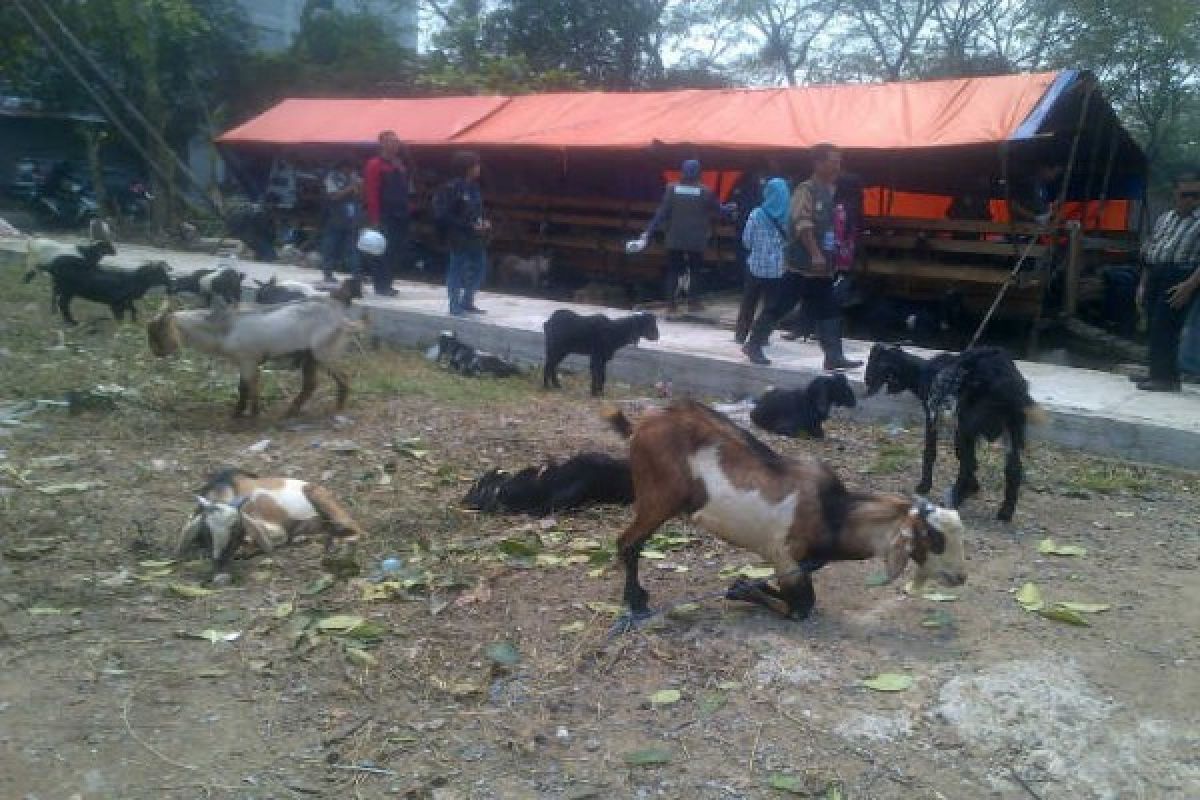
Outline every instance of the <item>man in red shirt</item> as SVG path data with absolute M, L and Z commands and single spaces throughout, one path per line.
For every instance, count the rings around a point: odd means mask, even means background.
M 375 260 L 374 271 L 375 294 L 393 297 L 397 292 L 392 286 L 394 276 L 408 247 L 409 235 L 409 176 L 404 157 L 406 148 L 393 131 L 384 131 L 379 135 L 380 155 L 368 159 L 364 171 L 364 201 L 369 224 L 383 234 L 387 243 L 385 254 Z

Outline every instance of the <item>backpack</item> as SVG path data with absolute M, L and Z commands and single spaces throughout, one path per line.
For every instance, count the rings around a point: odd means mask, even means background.
M 459 196 L 459 189 L 457 181 L 450 181 L 441 185 L 434 193 L 432 200 L 432 210 L 434 230 L 439 243 L 443 243 L 447 240 L 449 231 Z

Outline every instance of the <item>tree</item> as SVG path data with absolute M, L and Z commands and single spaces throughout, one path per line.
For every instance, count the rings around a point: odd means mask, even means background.
M 922 54 L 922 49 L 927 31 L 941 0 L 848 0 L 847 14 L 852 34 L 862 42 L 862 49 L 877 66 L 878 74 L 886 80 L 898 80 L 909 75 Z
M 733 18 L 754 31 L 760 43 L 759 58 L 766 64 L 776 67 L 789 86 L 797 86 L 805 76 L 802 73 L 808 63 L 818 39 L 827 29 L 832 20 L 843 10 L 839 0 L 739 0 L 732 7 Z

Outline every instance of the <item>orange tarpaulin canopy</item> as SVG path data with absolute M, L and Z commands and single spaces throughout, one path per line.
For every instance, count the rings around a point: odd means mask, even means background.
M 483 97 L 415 98 L 300 98 L 286 99 L 266 112 L 222 135 L 217 141 L 223 144 L 367 144 L 376 142 L 380 132 L 393 129 L 401 140 L 412 143 L 444 143 L 506 104 L 506 97 Z
M 380 130 L 391 129 L 410 143 L 547 148 L 643 149 L 658 144 L 737 149 L 802 149 L 827 140 L 849 149 L 906 149 L 980 144 L 1010 140 L 1035 110 L 1061 73 L 1037 73 L 938 81 L 789 88 L 695 90 L 637 93 L 601 92 L 559 93 L 506 97 L 338 99 L 328 98 L 289 99 L 218 138 L 220 143 L 329 144 L 374 142 Z
M 978 144 L 1008 140 L 1032 112 L 1057 77 L 1057 72 L 926 82 L 768 89 L 691 90 L 650 93 L 586 93 L 533 95 L 512 98 L 503 110 L 485 119 L 454 139 L 459 144 L 575 148 L 642 149 L 656 143 L 744 149 L 806 148 L 827 140 L 849 149 L 896 149 Z

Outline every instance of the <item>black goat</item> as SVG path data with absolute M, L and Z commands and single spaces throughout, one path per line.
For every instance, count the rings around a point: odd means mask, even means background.
M 560 464 L 552 460 L 540 467 L 528 467 L 515 473 L 493 469 L 481 476 L 469 491 L 463 501 L 465 507 L 482 511 L 526 513 L 542 516 L 558 511 L 577 508 L 589 503 L 602 503 L 628 505 L 633 502 L 633 487 L 629 461 L 594 452 L 583 452 Z
M 72 270 L 89 271 L 95 269 L 104 256 L 117 254 L 111 241 L 100 240 L 77 246 L 74 253 L 62 250 L 62 245 L 49 240 L 39 240 L 44 246 L 35 250 L 35 256 L 38 260 L 34 267 L 27 272 L 23 279 L 25 283 L 30 283 L 39 271 L 55 274 L 64 274 Z M 52 285 L 50 306 L 52 310 L 59 304 L 59 297 L 56 283 Z
M 773 389 L 766 392 L 757 400 L 749 418 L 759 427 L 770 432 L 787 436 L 796 436 L 803 432 L 814 438 L 823 438 L 824 434 L 822 424 L 828 417 L 833 406 L 855 408 L 856 398 L 845 374 L 838 373 L 832 376 L 820 376 L 811 381 L 807 387 L 789 390 Z
M 286 303 L 322 295 L 323 293 L 305 284 L 295 281 L 286 280 L 281 283 L 277 280 L 277 276 L 273 276 L 266 282 L 255 280 L 257 287 L 254 297 L 255 303 L 262 305 L 272 305 Z
M 137 316 L 134 302 L 155 286 L 170 287 L 170 278 L 166 263 L 159 261 L 145 263 L 133 271 L 103 269 L 81 268 L 75 264 L 70 264 L 64 268 L 54 263 L 38 268 L 51 275 L 53 282 L 53 292 L 64 321 L 71 326 L 77 324 L 70 311 L 70 303 L 77 296 L 95 302 L 109 305 L 115 318 L 119 321 L 123 319 L 125 311 L 129 311 L 132 319 L 136 322 Z
M 927 301 L 921 301 L 879 296 L 870 297 L 860 306 L 853 308 L 852 314 L 856 321 L 864 327 L 870 338 L 878 341 L 899 338 L 903 341 L 928 346 L 940 346 L 952 344 L 951 337 L 961 328 L 966 316 L 965 302 L 961 290 L 952 288 L 945 291 L 938 298 Z
M 642 338 L 652 341 L 658 340 L 659 334 L 656 319 L 653 314 L 642 312 L 613 321 L 602 314 L 583 316 L 564 308 L 554 312 L 543 325 L 545 344 L 544 387 L 560 388 L 557 370 L 563 359 L 570 354 L 588 355 L 590 359 L 591 383 L 591 395 L 599 395 L 603 392 L 607 364 L 619 348 L 636 343 Z
M 466 376 L 476 376 L 485 374 L 503 378 L 520 374 L 520 368 L 511 362 L 492 353 L 480 350 L 460 341 L 453 331 L 444 331 L 439 336 L 436 362 L 445 362 L 449 368 Z
M 215 269 L 203 269 L 172 279 L 170 290 L 172 294 L 186 293 L 199 295 L 203 298 L 206 306 L 211 306 L 213 296 L 221 297 L 227 304 L 235 305 L 241 300 L 243 282 L 246 275 L 231 267 L 223 267 Z
M 1022 476 L 1021 454 L 1025 444 L 1027 424 L 1045 422 L 1046 414 L 1030 397 L 1027 383 L 1005 350 L 994 347 L 975 347 L 958 354 L 941 354 L 926 360 L 897 348 L 876 344 L 871 351 L 864 375 L 868 397 L 884 387 L 890 395 L 909 390 L 920 399 L 925 412 L 925 436 L 921 477 L 915 492 L 926 495 L 932 487 L 932 474 L 937 448 L 937 420 L 942 407 L 951 399 L 955 400 L 956 423 L 955 446 L 959 464 L 958 474 L 947 503 L 956 508 L 979 489 L 977 478 L 976 443 L 980 435 L 993 442 L 1004 432 L 1008 433 L 1008 451 L 1005 464 L 1005 494 L 996 518 L 1010 521 L 1016 508 Z

